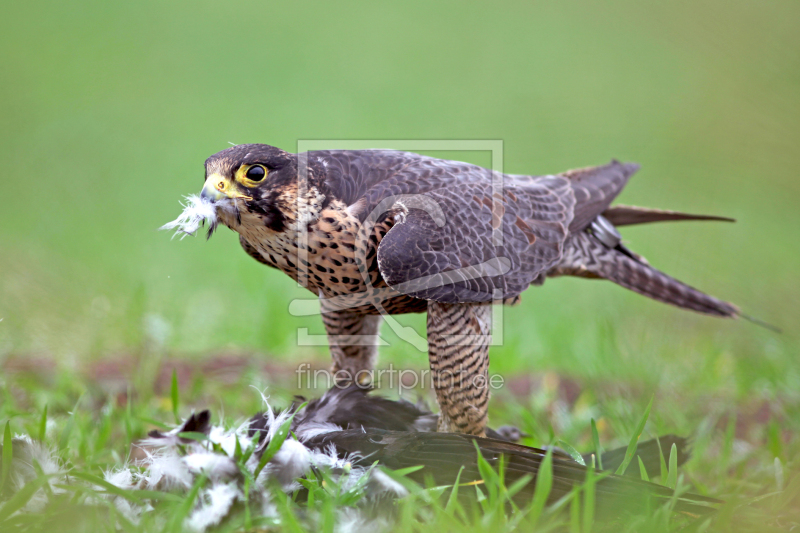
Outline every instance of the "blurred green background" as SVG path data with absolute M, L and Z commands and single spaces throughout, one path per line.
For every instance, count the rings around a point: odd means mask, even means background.
M 651 3 L 619 0 L 611 2 L 495 2 L 490 6 L 459 2 L 352 3 L 332 2 L 7 2 L 0 20 L 0 155 L 4 169 L 0 202 L 0 358 L 52 357 L 65 369 L 88 364 L 99 358 L 135 352 L 148 343 L 183 358 L 215 352 L 252 352 L 271 360 L 325 359 L 325 348 L 297 348 L 297 327 L 323 331 L 318 319 L 289 316 L 289 299 L 307 294 L 284 275 L 265 268 L 242 253 L 235 235 L 224 228 L 212 239 L 174 240 L 156 228 L 177 216 L 182 195 L 200 191 L 204 159 L 232 143 L 264 142 L 293 151 L 301 139 L 502 139 L 506 172 L 541 174 L 623 158 L 644 165 L 619 200 L 626 203 L 737 217 L 738 224 L 688 223 L 634 228 L 623 232 L 632 247 L 665 272 L 742 306 L 745 311 L 785 329 L 781 336 L 742 321 L 723 321 L 681 311 L 639 297 L 609 283 L 560 278 L 525 293 L 521 306 L 506 310 L 503 344 L 492 351 L 492 371 L 520 375 L 547 370 L 597 380 L 624 380 L 666 390 L 675 386 L 738 399 L 757 394 L 797 399 L 800 382 L 797 355 L 799 240 L 800 46 L 797 2 L 716 1 Z M 424 368 L 427 359 L 384 329 L 393 345 L 384 350 L 381 363 Z M 486 154 L 464 153 L 462 159 L 483 163 Z M 422 329 L 425 322 L 418 316 L 401 320 Z

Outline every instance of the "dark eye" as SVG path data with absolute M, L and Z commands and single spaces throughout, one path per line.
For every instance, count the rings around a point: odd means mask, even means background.
M 263 180 L 266 175 L 266 171 L 263 166 L 254 165 L 247 170 L 246 174 L 246 178 L 252 181 L 257 182 Z

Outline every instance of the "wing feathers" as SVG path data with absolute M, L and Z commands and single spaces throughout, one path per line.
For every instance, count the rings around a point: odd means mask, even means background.
M 606 165 L 572 170 L 559 175 L 568 179 L 574 191 L 575 203 L 574 216 L 569 226 L 570 232 L 574 233 L 585 229 L 599 215 L 604 212 L 623 189 L 631 175 L 638 170 L 639 165 L 632 163 L 621 163 L 615 160 Z

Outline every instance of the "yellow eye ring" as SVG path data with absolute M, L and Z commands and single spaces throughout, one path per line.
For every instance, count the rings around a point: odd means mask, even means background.
M 238 173 L 238 180 L 244 185 L 248 187 L 253 187 L 262 182 L 268 174 L 268 170 L 262 165 L 255 164 L 248 166 L 243 166 Z

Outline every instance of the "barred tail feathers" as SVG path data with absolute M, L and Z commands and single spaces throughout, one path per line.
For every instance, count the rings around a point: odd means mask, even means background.
M 740 316 L 740 310 L 732 304 L 715 298 L 677 280 L 643 262 L 620 251 L 606 246 L 589 233 L 581 232 L 570 237 L 565 246 L 564 255 L 561 262 L 556 268 L 554 273 L 585 277 L 606 279 L 635 292 L 656 300 L 682 308 L 710 315 L 729 318 Z

